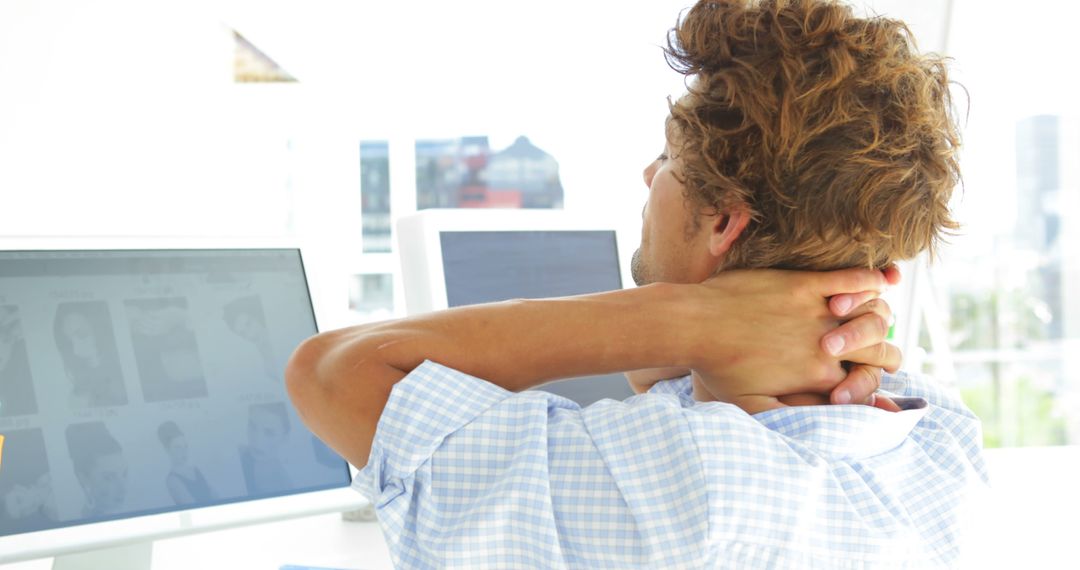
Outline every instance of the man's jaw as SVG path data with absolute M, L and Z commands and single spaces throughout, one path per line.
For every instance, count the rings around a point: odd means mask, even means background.
M 631 272 L 632 278 L 637 286 L 641 286 L 649 284 L 653 281 L 648 277 L 647 272 L 641 253 L 641 248 L 637 248 L 633 253 L 631 261 Z

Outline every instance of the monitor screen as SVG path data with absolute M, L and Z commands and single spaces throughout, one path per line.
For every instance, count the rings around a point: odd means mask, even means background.
M 448 303 L 449 307 L 500 301 L 517 298 L 545 298 L 593 293 L 622 289 L 615 231 L 444 231 L 439 234 Z M 625 378 L 620 373 L 547 383 L 541 389 L 569 398 L 584 406 L 604 398 L 623 399 L 633 394 Z
M 348 465 L 305 429 L 286 396 L 282 372 L 292 351 L 303 340 L 317 331 L 299 250 L 267 250 L 205 250 L 0 252 L 0 433 L 6 437 L 0 474 L 0 536 L 150 514 L 349 486 Z

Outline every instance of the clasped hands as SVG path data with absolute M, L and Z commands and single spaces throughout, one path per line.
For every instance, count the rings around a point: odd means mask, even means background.
M 899 271 L 892 266 L 882 272 L 858 269 L 820 273 L 765 270 L 727 272 L 683 291 L 682 339 L 694 385 L 694 397 L 700 401 L 715 400 L 734 403 L 750 414 L 788 405 L 866 404 L 890 411 L 900 410 L 893 401 L 874 393 L 879 387 L 883 371 L 895 372 L 901 363 L 900 349 L 886 342 L 892 315 L 889 305 L 878 297 L 887 286 L 899 283 Z M 631 372 L 627 376 L 635 390 L 642 393 L 658 380 L 687 374 L 687 367 Z

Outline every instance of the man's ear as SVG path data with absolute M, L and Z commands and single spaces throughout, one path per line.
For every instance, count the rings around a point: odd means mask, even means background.
M 744 209 L 734 209 L 729 211 L 718 213 L 711 220 L 711 230 L 709 238 L 709 252 L 713 257 L 720 258 L 724 256 L 744 230 L 751 218 L 749 212 Z

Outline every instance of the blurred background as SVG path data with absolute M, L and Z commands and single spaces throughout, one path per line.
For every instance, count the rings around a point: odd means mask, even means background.
M 646 191 L 640 171 L 662 150 L 666 97 L 682 93 L 682 77 L 667 68 L 660 47 L 687 0 L 518 3 L 506 1 L 420 2 L 52 0 L 0 1 L 0 236 L 112 236 L 121 238 L 190 237 L 202 240 L 283 238 L 304 245 L 324 329 L 404 315 L 393 228 L 396 218 L 425 207 L 556 208 L 609 220 L 636 240 Z M 923 48 L 953 57 L 954 98 L 963 134 L 963 187 L 955 193 L 954 209 L 964 228 L 923 276 L 931 307 L 917 319 L 922 348 L 907 361 L 956 386 L 982 421 L 998 495 L 987 502 L 997 514 L 980 539 L 986 547 L 973 566 L 1039 561 L 1050 568 L 1061 562 L 1068 539 L 1066 514 L 1080 503 L 1069 482 L 1080 463 L 1080 335 L 1080 77 L 1073 28 L 1080 6 L 1061 0 L 1032 0 L 1023 4 L 980 0 L 882 0 L 856 3 L 859 9 L 906 20 Z

